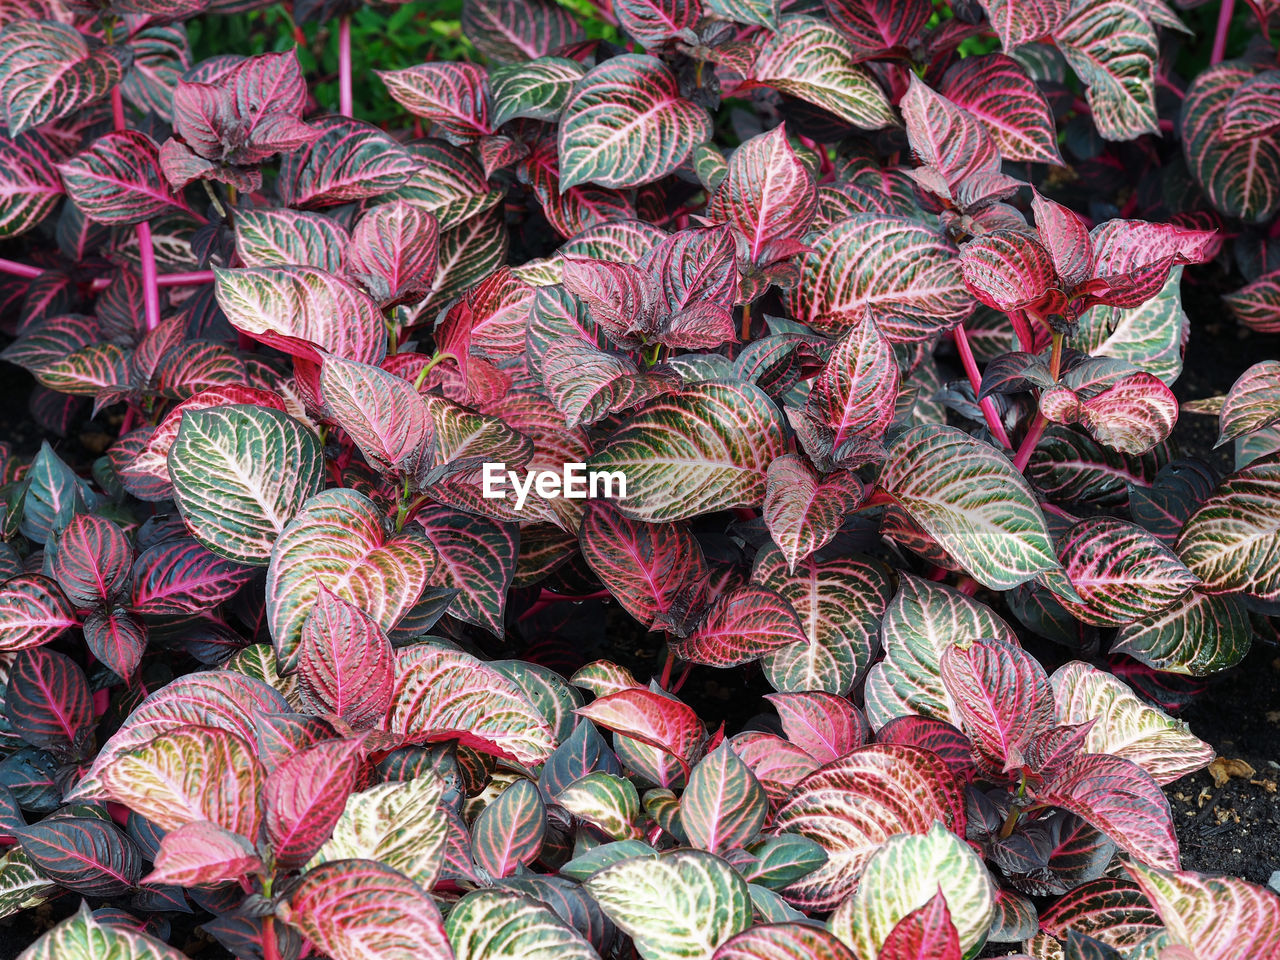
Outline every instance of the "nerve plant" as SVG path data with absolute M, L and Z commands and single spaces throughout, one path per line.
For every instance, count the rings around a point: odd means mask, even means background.
M 1233 4 L 1223 2 L 1207 70 L 1181 78 L 1167 50 L 1187 28 L 1163 1 L 621 0 L 465 0 L 460 25 L 477 56 L 378 73 L 405 126 L 385 131 L 353 117 L 351 2 L 294 2 L 299 22 L 336 21 L 339 112 L 316 104 L 294 51 L 191 61 L 186 22 L 263 6 L 255 0 L 15 0 L 0 11 L 0 221 L 4 357 L 35 377 L 31 414 L 53 436 L 97 416 L 116 436 L 85 476 L 47 443 L 32 460 L 0 454 L 0 645 L 3 669 L 0 912 L 13 913 L 73 892 L 88 902 L 29 947 L 24 958 L 179 957 L 173 920 L 188 913 L 231 954 L 249 960 L 420 958 L 959 960 L 1001 943 L 1037 958 L 1280 958 L 1280 900 L 1243 880 L 1184 872 L 1164 786 L 1210 763 L 1214 751 L 1171 715 L 1200 678 L 1238 665 L 1280 600 L 1280 364 L 1256 363 L 1225 396 L 1196 402 L 1235 446 L 1232 474 L 1181 456 L 1171 438 L 1188 330 L 1181 284 L 1234 277 L 1227 305 L 1252 330 L 1279 330 L 1280 88 L 1275 51 L 1260 39 L 1224 60 Z M 572 463 L 626 477 L 625 497 L 485 496 L 485 463 L 526 482 Z M 736 730 L 689 704 L 690 675 L 772 687 L 756 717 Z M 662 651 L 652 678 L 617 662 L 615 608 Z M 1250 3 L 1265 36 L 1275 5 Z M 1049 673 L 1023 644 L 1062 663 Z

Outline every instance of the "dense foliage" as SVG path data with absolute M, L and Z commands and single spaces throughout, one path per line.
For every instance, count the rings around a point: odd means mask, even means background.
M 52 435 L 94 416 L 114 434 L 92 466 L 46 443 L 30 463 L 0 444 L 1 915 L 71 895 L 85 904 L 28 947 L 29 960 L 176 960 L 193 923 L 243 960 L 600 960 L 962 960 L 996 944 L 1051 960 L 1280 958 L 1280 899 L 1240 879 L 1184 872 L 1164 786 L 1210 763 L 1214 750 L 1172 716 L 1196 679 L 1235 666 L 1280 610 L 1280 361 L 1257 358 L 1225 396 L 1194 404 L 1233 446 L 1234 473 L 1180 455 L 1170 440 L 1189 331 L 1181 290 L 1199 277 L 1230 278 L 1229 310 L 1253 331 L 1280 332 L 1280 86 L 1273 0 L 1190 11 L 1210 32 L 1194 38 L 1165 0 L 586 0 L 465 0 L 458 34 L 406 14 L 373 47 L 361 0 L 299 0 L 262 18 L 259 0 L 6 0 L 0 7 L 0 313 L 11 342 L 0 356 L 33 375 L 32 416 Z M 287 23 L 286 41 L 331 37 L 337 73 L 315 77 L 315 50 L 216 51 L 193 63 L 187 23 L 207 46 L 226 23 Z M 721 676 L 731 699 L 775 691 L 718 716 L 688 678 Z M 576 499 L 554 477 L 570 463 L 616 486 Z M 379 126 L 356 115 L 354 55 L 368 65 Z M 462 57 L 399 62 L 427 27 Z M 1060 652 L 1052 673 L 1023 646 Z M 664 650 L 651 679 L 638 646 Z

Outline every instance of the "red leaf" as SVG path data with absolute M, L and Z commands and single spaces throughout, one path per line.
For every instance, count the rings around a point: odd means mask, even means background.
M 963 960 L 958 931 L 951 919 L 951 915 L 940 887 L 938 892 L 923 906 L 906 915 L 889 933 L 880 950 L 878 960 Z
M 893 417 L 899 384 L 899 370 L 892 346 L 881 334 L 875 321 L 868 316 L 840 340 L 832 351 L 822 372 L 816 379 L 805 405 L 805 412 L 830 431 L 831 458 L 836 462 L 845 462 L 840 452 L 849 447 L 857 448 L 881 439 Z
M 679 657 L 690 662 L 719 667 L 730 667 L 755 660 L 774 649 L 794 643 L 809 643 L 808 639 L 794 609 L 788 601 L 775 591 L 755 584 L 747 584 L 722 594 L 717 598 L 694 632 L 685 639 L 671 641 L 671 648 Z
M 436 218 L 430 213 L 403 200 L 397 200 L 371 207 L 355 225 L 346 252 L 346 272 L 361 282 L 384 310 L 392 306 L 421 300 L 431 291 L 438 264 L 439 227 Z
M 976 772 L 972 760 L 973 746 L 971 741 L 958 729 L 945 721 L 930 717 L 907 715 L 893 718 L 876 732 L 876 742 L 897 743 L 915 746 L 931 751 L 941 758 L 958 779 L 972 780 Z
M 1043 94 L 1023 66 L 1011 57 L 1000 52 L 960 59 L 948 69 L 939 87 L 939 92 L 949 100 L 976 116 L 986 127 L 1006 160 L 1062 164 L 1053 115 Z
M 1141 371 L 1126 375 L 1099 393 L 1083 400 L 1068 387 L 1058 386 L 1041 394 L 1041 411 L 1047 419 L 1057 423 L 1081 423 L 1096 440 L 1109 447 L 1126 454 L 1144 454 L 1165 440 L 1171 432 L 1178 415 L 1177 400 L 1168 386 L 1151 374 Z
M 885 59 L 900 55 L 905 47 L 915 40 L 924 27 L 932 11 L 931 5 L 925 0 L 824 0 L 824 4 L 833 23 L 841 30 L 851 43 L 858 60 Z
M 535 290 L 528 284 L 514 276 L 509 267 L 503 266 L 472 286 L 449 309 L 436 331 L 437 342 L 450 344 L 465 343 L 468 353 L 495 361 L 524 355 L 527 325 Z
M 330 418 L 344 429 L 373 467 L 385 473 L 397 469 L 411 474 L 425 453 L 433 431 L 426 407 L 411 383 L 377 366 L 333 355 L 325 357 L 320 376 L 320 390 Z
M 1139 306 L 1160 292 L 1173 265 L 1201 263 L 1208 259 L 1217 240 L 1216 231 L 1191 229 L 1166 223 L 1113 219 L 1098 225 L 1090 233 L 1094 254 L 1094 278 L 1085 287 L 1089 303 L 1102 303 L 1128 308 Z
M 986 305 L 1005 311 L 1020 309 L 1035 304 L 1047 295 L 1057 280 L 1053 260 L 1048 250 L 1035 238 L 1019 231 L 1000 230 L 986 233 L 964 245 L 961 252 L 961 267 L 965 284 L 972 294 Z
M 1069 208 L 1043 197 L 1038 191 L 1033 191 L 1032 205 L 1039 238 L 1050 254 L 1056 271 L 1065 284 L 1073 286 L 1092 276 L 1094 268 L 1093 248 L 1088 228 L 1082 218 Z
M 793 573 L 797 564 L 830 542 L 848 516 L 854 512 L 865 497 L 866 491 L 861 481 L 851 471 L 839 471 L 821 479 L 802 457 L 787 453 L 771 462 L 767 473 L 763 512 L 766 525 L 774 542 L 786 558 L 789 570 Z
M 489 94 L 486 71 L 478 65 L 462 62 L 430 62 L 399 70 L 374 72 L 382 80 L 393 99 L 414 115 L 430 121 L 446 141 L 458 146 L 466 146 L 493 132 L 488 122 Z
M 56 538 L 56 544 L 47 544 L 46 549 L 52 554 L 51 571 L 68 599 L 81 606 L 95 606 L 111 600 L 127 586 L 132 553 L 129 541 L 119 527 L 107 519 L 91 514 L 77 514 Z
M 745 247 L 746 260 L 758 268 L 791 257 L 792 243 L 804 235 L 817 210 L 817 194 L 813 176 L 791 147 L 786 137 L 785 124 L 749 139 L 731 155 L 726 176 L 708 202 L 707 216 L 712 222 L 730 224 Z
M 1037 801 L 1066 809 L 1087 821 L 1140 861 L 1168 869 L 1178 869 L 1179 851 L 1168 801 L 1158 783 L 1141 767 L 1120 757 L 1104 754 L 1082 754 L 1066 765 L 1054 779 L 1035 792 Z
M 165 834 L 161 841 L 159 851 L 155 858 L 153 871 L 140 881 L 145 884 L 173 884 L 192 887 L 213 885 L 237 880 L 245 875 L 262 871 L 263 865 L 250 842 L 245 838 L 207 821 L 193 821 Z
M 669 41 L 679 39 L 686 43 L 697 43 L 697 35 L 693 29 L 702 15 L 700 0 L 615 0 L 613 8 L 620 26 L 638 42 L 647 48 L 659 47 Z
M 868 722 L 859 710 L 846 698 L 819 691 L 769 694 L 765 697 L 776 709 L 780 717 L 785 735 L 791 742 L 801 747 L 821 764 L 830 762 L 865 744 L 871 732 Z
M 40 575 L 23 573 L 5 580 L 0 586 L 0 649 L 9 652 L 42 645 L 55 639 L 77 622 L 73 609 L 61 590 L 53 580 Z
M 64 759 L 77 759 L 90 743 L 95 721 L 88 681 L 79 666 L 64 654 L 42 647 L 20 651 L 10 664 L 4 698 L 4 713 L 14 733 L 31 745 L 47 750 Z
M 326 741 L 309 748 L 283 762 L 268 775 L 263 790 L 266 834 L 281 868 L 291 869 L 303 866 L 326 842 L 343 811 L 347 798 L 354 788 L 363 753 L 363 739 Z
M 299 686 L 304 706 L 311 712 L 335 714 L 357 729 L 371 727 L 381 719 L 389 705 L 394 679 L 394 651 L 379 625 L 360 609 L 322 586 L 314 608 L 303 624 L 298 665 Z
M 953 196 L 959 186 L 974 174 L 999 171 L 1000 153 L 985 127 L 973 116 L 933 90 L 912 73 L 907 91 L 900 103 L 912 151 L 927 167 L 935 169 L 942 177 Z
M 186 536 L 156 544 L 143 551 L 133 564 L 133 583 L 130 609 L 137 614 L 148 616 L 186 616 L 210 610 L 236 594 L 253 576 L 253 569 L 215 555 L 191 538 Z
M 636 687 L 600 697 L 588 705 L 577 709 L 577 714 L 593 721 L 596 725 L 661 749 L 675 757 L 686 771 L 702 750 L 706 735 L 701 722 L 693 710 L 674 698 L 643 688 Z
M 127 680 L 131 678 L 139 665 L 146 648 L 147 640 L 147 630 L 142 624 L 121 609 L 109 612 L 95 611 L 86 618 L 83 628 L 86 643 L 91 653 L 116 675 Z
M 977 751 L 986 761 L 1002 771 L 1016 769 L 1025 763 L 1024 750 L 1030 738 L 1054 725 L 1053 692 L 1043 668 L 1019 647 L 1001 642 L 976 641 L 967 646 L 948 645 L 941 655 L 941 676 L 952 703 Z
M 1069 0 L 979 0 L 980 5 L 987 13 L 992 27 L 1000 38 L 1002 48 L 1007 51 L 1052 34 L 1065 18 L 1071 5 Z
M 709 577 L 709 571 L 697 540 L 683 523 L 650 524 L 625 518 L 603 500 L 589 500 L 578 535 L 583 557 L 594 573 L 629 613 L 645 626 L 652 629 L 660 626 L 685 632 L 690 618 L 698 612 L 693 606 L 697 594 Z

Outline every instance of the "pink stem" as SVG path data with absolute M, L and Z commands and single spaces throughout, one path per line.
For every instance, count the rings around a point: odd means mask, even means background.
M 1234 0 L 1221 0 L 1219 15 L 1210 61 L 1211 66 L 1220 62 L 1224 59 L 1228 32 L 1234 11 Z
M 149 222 L 145 220 L 136 225 L 142 276 L 145 320 L 148 332 L 159 326 L 160 318 L 159 292 L 157 282 L 157 271 L 151 232 Z M 113 118 L 115 130 L 121 132 L 126 131 L 126 121 L 121 87 L 117 85 L 112 90 L 111 97 Z
M 202 271 L 180 272 L 168 274 L 159 274 L 156 278 L 157 286 L 161 288 L 175 286 L 200 285 L 213 282 L 215 278 L 212 270 Z M 106 289 L 111 284 L 111 279 L 103 277 L 92 281 L 91 290 L 96 293 Z
M 963 326 L 959 325 L 953 329 L 953 338 L 966 373 L 976 395 L 980 389 L 981 377 Z M 991 398 L 985 398 L 979 403 L 991 433 L 1006 449 L 1013 449 L 1012 444 Z
M 352 59 L 351 36 L 351 18 L 348 14 L 340 17 L 338 35 L 339 75 L 339 112 L 346 117 L 353 117 Z
M 0 258 L 0 273 L 7 274 L 27 279 L 33 279 L 39 276 L 43 272 L 41 268 L 35 266 Z
M 1035 448 L 1043 434 L 1047 424 L 1046 420 L 1041 414 L 1037 413 L 1027 433 L 1018 449 L 1013 462 L 1015 467 L 1020 473 L 1024 471 Z
M 1026 313 L 1021 310 L 1015 310 L 1008 314 L 1021 350 L 1029 352 L 1034 350 L 1035 337 Z

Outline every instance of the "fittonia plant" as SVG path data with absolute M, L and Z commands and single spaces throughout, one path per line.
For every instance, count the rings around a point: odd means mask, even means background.
M 0 446 L 0 643 L 4 670 L 0 913 L 16 913 L 71 892 L 86 903 L 26 949 L 23 960 L 178 959 L 183 914 L 244 960 L 624 960 L 961 960 L 997 944 L 1052 960 L 1274 960 L 1280 956 L 1280 899 L 1243 880 L 1184 872 L 1164 786 L 1210 763 L 1214 751 L 1152 700 L 1159 689 L 1237 665 L 1280 601 L 1280 365 L 1264 360 L 1195 411 L 1217 414 L 1234 473 L 1181 457 L 1171 438 L 1188 329 L 1181 286 L 1231 271 L 1230 310 L 1254 331 L 1280 330 L 1280 84 L 1274 49 L 1260 41 L 1224 60 L 1230 2 L 1198 76 L 1173 69 L 1183 21 L 1162 0 L 782 0 L 465 0 L 460 21 L 472 56 L 377 72 L 405 122 L 384 130 L 353 116 L 351 2 L 294 3 L 299 21 L 331 20 L 339 48 L 338 114 L 315 101 L 295 51 L 191 59 L 186 22 L 263 7 L 254 0 L 10 0 L 0 11 L 0 182 L 2 355 L 36 378 L 32 415 L 52 435 L 95 415 L 119 434 L 89 472 L 47 443 L 30 462 Z M 775 691 L 725 723 L 684 684 L 692 673 Z M 621 642 L 624 619 L 666 658 L 650 679 Z M 613 484 L 605 494 L 570 495 L 577 475 Z M 1263 33 L 1275 4 L 1250 7 Z

